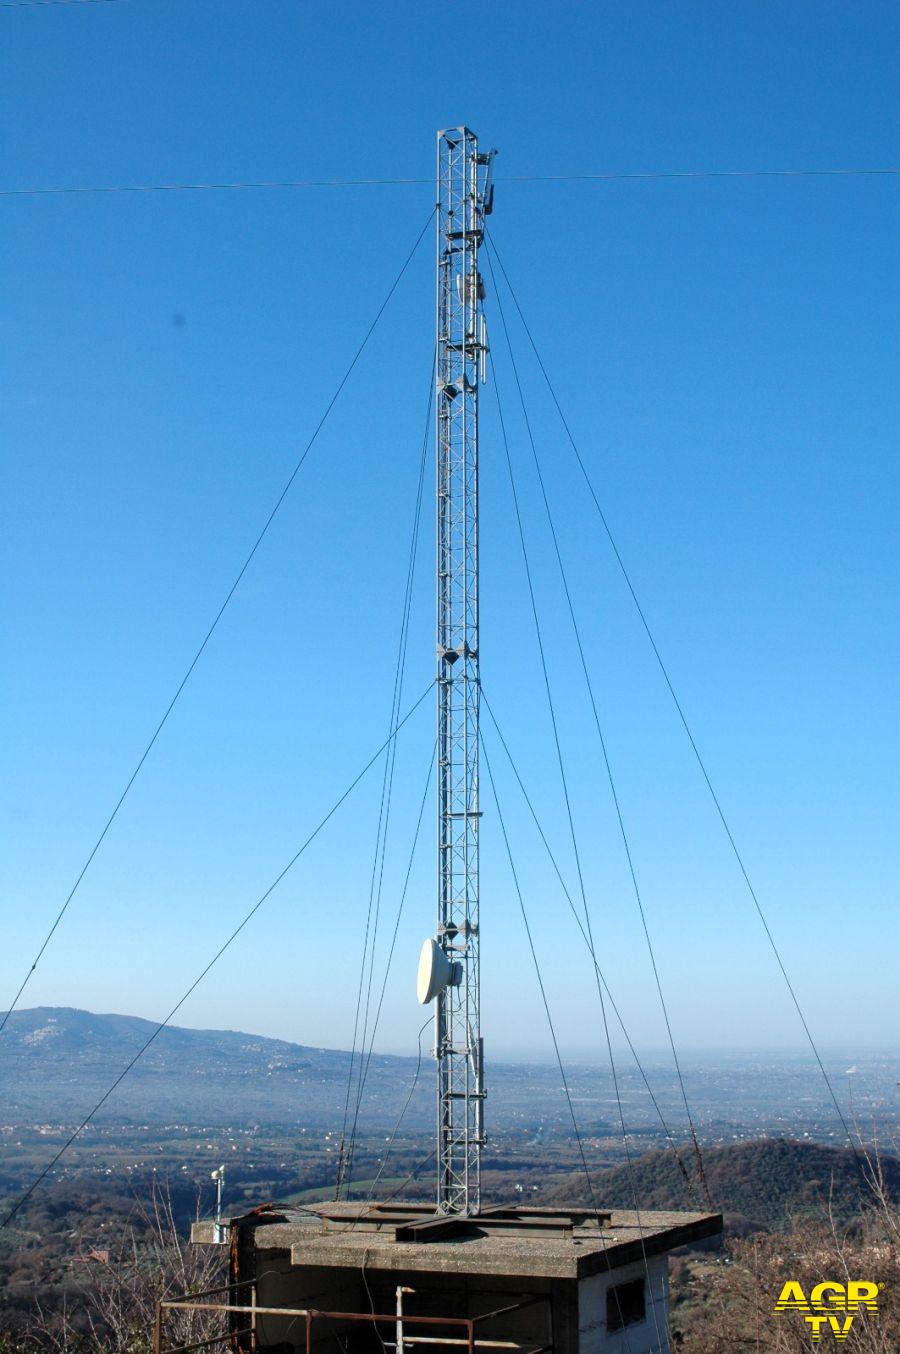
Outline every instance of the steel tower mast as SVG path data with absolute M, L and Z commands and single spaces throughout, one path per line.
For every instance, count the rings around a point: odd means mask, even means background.
M 437 1207 L 442 1214 L 470 1214 L 479 1212 L 485 1093 L 480 1017 L 478 787 L 479 753 L 478 421 L 479 386 L 485 379 L 487 340 L 483 310 L 484 286 L 477 266 L 485 219 L 492 207 L 491 166 L 494 152 L 479 153 L 476 136 L 466 127 L 438 132 L 437 183 L 436 413 L 437 573 L 438 918 L 436 959 L 449 977 L 436 996 L 434 1051 L 438 1066 L 437 1143 Z

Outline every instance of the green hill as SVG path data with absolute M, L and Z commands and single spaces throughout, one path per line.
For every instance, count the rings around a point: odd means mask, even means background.
M 836 1219 L 844 1222 L 859 1213 L 863 1202 L 871 1197 L 871 1190 L 852 1151 L 783 1139 L 767 1139 L 704 1150 L 703 1159 L 706 1179 L 714 1206 L 724 1213 L 776 1228 L 799 1215 L 825 1216 L 830 1202 Z M 639 1206 L 647 1208 L 696 1208 L 704 1205 L 702 1189 L 689 1190 L 672 1152 L 654 1151 L 633 1160 L 631 1171 L 623 1165 L 592 1174 L 593 1193 L 599 1207 L 633 1207 L 635 1192 Z M 590 1199 L 583 1174 L 575 1173 L 556 1179 L 542 1192 L 541 1203 L 588 1203 Z M 881 1159 L 886 1190 L 893 1201 L 900 1201 L 900 1160 L 891 1155 Z M 696 1168 L 689 1150 L 682 1149 L 682 1157 L 693 1178 Z

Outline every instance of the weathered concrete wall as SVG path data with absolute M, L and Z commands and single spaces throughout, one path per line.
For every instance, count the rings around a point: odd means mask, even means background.
M 336 1311 L 363 1311 L 368 1309 L 359 1274 L 342 1270 L 318 1267 L 298 1267 L 291 1264 L 289 1252 L 260 1250 L 254 1252 L 258 1306 L 308 1308 Z M 306 1319 L 259 1315 L 257 1319 L 258 1338 L 260 1349 L 286 1344 L 297 1350 L 305 1350 Z M 333 1325 L 320 1322 L 313 1325 L 313 1354 L 336 1354 Z
M 241 1278 L 257 1277 L 257 1305 L 351 1312 L 372 1312 L 389 1315 L 395 1312 L 397 1284 L 414 1289 L 403 1298 L 406 1316 L 473 1317 L 515 1304 L 527 1294 L 521 1280 L 441 1273 L 411 1275 L 405 1272 L 293 1265 L 288 1250 L 245 1248 L 241 1256 Z M 528 1293 L 547 1299 L 478 1324 L 475 1338 L 509 1340 L 533 1347 L 545 1346 L 552 1337 L 555 1354 L 577 1354 L 578 1296 L 576 1281 L 535 1280 Z M 317 1320 L 313 1325 L 313 1354 L 384 1354 L 374 1326 L 367 1323 L 339 1323 Z M 260 1348 L 285 1347 L 302 1353 L 305 1348 L 305 1319 L 262 1315 L 257 1318 Z M 415 1344 L 415 1336 L 444 1334 L 465 1340 L 464 1328 L 426 1328 L 408 1320 L 404 1332 L 409 1341 L 408 1354 L 428 1354 L 429 1345 Z M 394 1326 L 381 1326 L 381 1338 L 388 1342 L 395 1338 Z
M 404 1298 L 404 1310 L 412 1315 L 444 1317 L 474 1317 L 514 1305 L 525 1297 L 540 1296 L 543 1300 L 476 1324 L 476 1338 L 510 1340 L 529 1346 L 541 1346 L 548 1343 L 552 1327 L 551 1314 L 555 1305 L 554 1282 L 547 1280 L 535 1280 L 530 1284 L 523 1284 L 522 1279 L 491 1276 L 461 1276 L 453 1273 L 411 1274 L 399 1270 L 392 1272 L 370 1272 L 367 1277 L 372 1299 L 378 1312 L 394 1312 L 398 1283 L 415 1290 Z M 409 1337 L 436 1333 L 410 1323 L 405 1334 Z M 571 1281 L 567 1286 L 575 1303 L 576 1285 Z M 461 1327 L 452 1333 L 457 1338 L 465 1338 L 465 1331 Z
M 513 1341 L 538 1349 L 552 1341 L 553 1354 L 670 1354 L 668 1338 L 668 1260 L 664 1255 L 622 1266 L 582 1279 L 531 1279 L 434 1271 L 428 1273 L 368 1268 L 370 1252 L 364 1247 L 357 1267 L 297 1264 L 290 1248 L 254 1246 L 251 1234 L 243 1238 L 239 1254 L 240 1277 L 257 1279 L 257 1304 L 262 1307 L 314 1308 L 320 1311 L 394 1314 L 397 1284 L 414 1289 L 403 1298 L 406 1316 L 473 1317 L 513 1304 L 527 1294 L 548 1299 L 476 1326 L 476 1338 Z M 392 1341 L 396 1333 L 392 1321 L 383 1325 L 380 1338 L 372 1323 L 316 1320 L 313 1325 L 313 1354 L 385 1354 L 380 1340 Z M 305 1351 L 306 1318 L 260 1315 L 257 1319 L 260 1350 L 278 1348 L 280 1354 Z M 645 1279 L 645 1316 L 620 1330 L 607 1329 L 607 1295 L 612 1286 Z M 429 1354 L 429 1344 L 415 1344 L 416 1335 L 465 1337 L 464 1328 L 437 1327 L 429 1330 L 408 1319 L 405 1333 L 409 1343 L 408 1354 Z
M 578 1287 L 579 1354 L 669 1354 L 668 1327 L 668 1262 L 665 1256 L 648 1257 L 646 1270 L 642 1261 L 580 1280 Z M 607 1292 L 613 1286 L 646 1277 L 649 1270 L 649 1283 L 645 1290 L 646 1314 L 643 1321 L 629 1324 L 625 1330 L 607 1331 Z

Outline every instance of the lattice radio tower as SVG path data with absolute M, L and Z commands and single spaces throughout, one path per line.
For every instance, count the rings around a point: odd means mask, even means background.
M 423 951 L 425 985 L 420 984 L 420 999 L 435 999 L 435 1053 L 438 1071 L 437 1104 L 438 1212 L 471 1215 L 479 1211 L 485 1092 L 480 1014 L 479 916 L 479 704 L 478 483 L 479 389 L 486 375 L 487 339 L 483 310 L 484 288 L 477 262 L 486 218 L 492 207 L 491 168 L 494 152 L 479 153 L 475 133 L 461 126 L 438 133 L 437 192 L 436 403 L 437 577 L 436 601 L 437 657 L 438 924 L 429 959 Z

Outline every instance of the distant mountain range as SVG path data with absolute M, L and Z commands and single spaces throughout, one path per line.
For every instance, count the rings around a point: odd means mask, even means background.
M 297 1123 L 315 1126 L 334 1117 L 337 1090 L 346 1084 L 351 1054 L 235 1032 L 166 1027 L 155 1039 L 98 1117 L 98 1122 Z M 64 1008 L 41 1007 L 13 1012 L 6 1026 L 0 1068 L 0 1119 L 9 1122 L 58 1121 L 83 1114 L 152 1035 L 157 1025 L 141 1018 Z M 368 1085 L 370 1117 L 377 1123 L 379 1102 L 384 1101 L 384 1121 L 396 1115 L 398 1096 L 407 1092 L 417 1063 L 413 1058 L 372 1055 Z
M 193 1030 L 175 1027 L 162 1031 L 103 1108 L 97 1125 L 236 1127 L 334 1129 L 345 1092 L 351 1054 L 230 1031 Z M 791 1213 L 822 1212 L 830 1200 L 839 1219 L 858 1213 L 861 1192 L 859 1166 L 851 1151 L 800 1140 L 802 1118 L 775 1128 L 787 1119 L 786 1106 L 814 1081 L 799 1083 L 797 1072 L 767 1063 L 734 1072 L 709 1068 L 696 1073 L 695 1094 L 704 1096 L 699 1121 L 732 1138 L 724 1107 L 756 1140 L 703 1147 L 704 1170 L 712 1202 L 726 1214 L 764 1225 L 781 1225 Z M 0 1042 L 0 1125 L 59 1125 L 79 1121 L 156 1029 L 155 1023 L 133 1017 L 47 1007 L 13 1012 Z M 491 1063 L 491 1121 L 521 1136 L 511 1158 L 500 1152 L 503 1169 L 541 1172 L 527 1175 L 529 1185 L 538 1184 L 540 1203 L 588 1203 L 590 1197 L 581 1171 L 548 1171 L 545 1149 L 549 1139 L 568 1140 L 572 1130 L 556 1066 Z M 633 1068 L 621 1068 L 620 1083 L 632 1144 L 633 1164 L 592 1172 L 593 1194 L 601 1206 L 633 1207 L 635 1190 L 642 1207 L 705 1207 L 700 1190 L 689 1191 L 671 1151 L 640 1151 L 641 1124 L 659 1126 L 647 1117 L 647 1095 Z M 581 1127 L 594 1161 L 618 1135 L 608 1074 L 585 1066 L 566 1068 Z M 366 1092 L 365 1121 L 369 1132 L 392 1127 L 416 1077 L 417 1058 L 373 1055 Z M 415 1135 L 433 1132 L 434 1070 L 424 1056 L 404 1125 Z M 667 1068 L 653 1068 L 653 1081 L 671 1123 L 678 1125 L 678 1085 Z M 882 1160 L 887 1193 L 900 1202 L 900 1161 L 892 1155 Z M 762 1118 L 759 1106 L 763 1093 L 775 1104 L 774 1119 Z M 690 1148 L 680 1148 L 690 1175 L 697 1175 Z M 734 1087 L 739 1083 L 745 1092 L 744 1110 Z
M 334 1128 L 343 1104 L 350 1062 L 348 1051 L 307 1046 L 238 1032 L 167 1027 L 155 1038 L 98 1114 L 96 1124 L 187 1124 L 201 1126 Z M 13 1012 L 0 1039 L 0 1125 L 58 1124 L 79 1121 L 155 1032 L 155 1023 L 135 1017 L 64 1008 L 41 1007 Z M 818 1069 L 808 1060 L 767 1058 L 683 1064 L 691 1104 L 706 1141 L 731 1142 L 736 1137 L 801 1137 L 806 1130 L 820 1140 L 840 1140 L 840 1130 Z M 571 1123 L 556 1065 L 489 1062 L 490 1124 L 534 1144 L 551 1136 L 571 1136 Z M 421 1059 L 375 1054 L 371 1060 L 362 1111 L 367 1132 L 393 1127 L 399 1109 L 416 1082 L 404 1120 L 405 1132 L 433 1131 L 434 1063 L 425 1051 Z M 567 1063 L 566 1076 L 583 1135 L 611 1142 L 619 1136 L 617 1101 L 608 1066 Z M 623 1055 L 618 1064 L 618 1084 L 628 1127 L 649 1145 L 659 1140 L 660 1124 L 634 1062 Z M 885 1107 L 900 1073 L 900 1060 L 877 1059 L 853 1068 L 860 1101 L 882 1116 L 879 1133 L 888 1139 L 897 1127 Z M 677 1136 L 684 1134 L 684 1108 L 670 1061 L 644 1065 L 657 1101 Z M 832 1067 L 832 1076 L 844 1075 L 845 1062 Z
M 173 1026 L 162 1029 L 98 1115 L 95 1123 L 172 1124 L 333 1128 L 343 1105 L 351 1057 L 348 1051 L 312 1047 L 233 1031 L 199 1030 Z M 42 1007 L 12 1012 L 0 1041 L 0 1124 L 60 1123 L 80 1119 L 155 1032 L 156 1023 L 135 1017 L 65 1008 Z M 364 1100 L 366 1129 L 377 1131 L 394 1126 L 399 1108 L 416 1082 L 404 1123 L 407 1130 L 432 1130 L 434 1073 L 431 1059 L 373 1054 L 369 1066 Z M 529 1119 L 562 1120 L 564 1111 L 557 1068 L 543 1065 L 530 1068 L 493 1063 L 491 1092 L 496 1114 L 512 1124 L 527 1110 Z M 595 1072 L 584 1072 L 585 1079 L 598 1083 Z
M 169 1123 L 333 1127 L 343 1103 L 351 1056 L 347 1051 L 313 1047 L 232 1031 L 198 1030 L 167 1026 L 147 1049 L 97 1117 L 96 1123 Z M 141 1018 L 66 1008 L 41 1007 L 13 1012 L 0 1040 L 0 1123 L 61 1122 L 81 1118 L 152 1035 L 157 1025 Z M 370 1062 L 365 1095 L 365 1124 L 370 1131 L 392 1126 L 420 1070 L 404 1123 L 407 1130 L 433 1129 L 434 1063 L 425 1052 L 421 1058 L 374 1054 Z M 491 1062 L 491 1115 L 508 1125 L 540 1124 L 542 1131 L 566 1130 L 569 1122 L 556 1065 Z M 612 1118 L 609 1073 L 590 1067 L 571 1067 L 566 1070 L 585 1131 L 606 1131 Z M 648 1122 L 647 1097 L 632 1067 L 619 1070 L 623 1087 L 634 1091 L 634 1121 Z M 658 1095 L 665 1104 L 670 1070 L 659 1069 Z
M 12 1012 L 7 1025 L 7 1040 L 24 1067 L 39 1063 L 42 1070 L 69 1065 L 74 1057 L 82 1067 L 101 1065 L 108 1070 L 110 1056 L 131 1055 L 154 1033 L 157 1024 L 139 1017 L 113 1014 L 97 1014 L 73 1008 L 42 1007 Z M 143 1068 L 170 1072 L 173 1059 L 178 1058 L 181 1072 L 205 1075 L 236 1071 L 307 1072 L 325 1067 L 345 1071 L 350 1054 L 338 1051 L 310 1048 L 288 1042 L 233 1031 L 197 1030 L 168 1025 L 143 1056 Z M 386 1058 L 382 1062 L 409 1063 L 410 1059 Z

